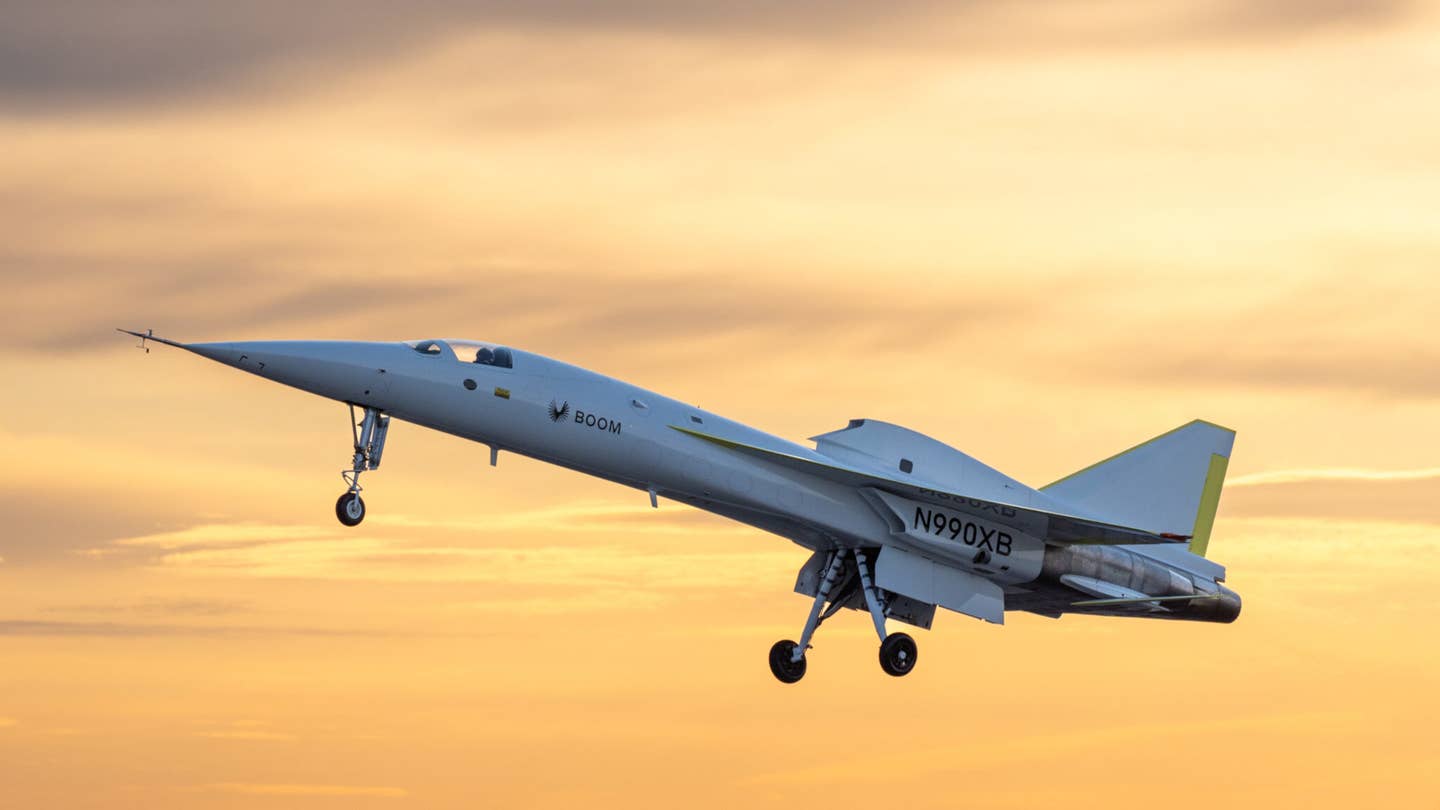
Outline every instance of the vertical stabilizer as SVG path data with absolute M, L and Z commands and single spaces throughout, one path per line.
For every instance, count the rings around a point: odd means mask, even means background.
M 1125 526 L 1163 533 L 1190 536 L 1190 552 L 1203 556 L 1207 549 L 1235 436 L 1234 431 L 1199 419 L 1043 487 L 1041 491 L 1094 517 Z

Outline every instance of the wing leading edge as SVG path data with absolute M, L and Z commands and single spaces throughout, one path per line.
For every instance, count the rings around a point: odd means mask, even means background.
M 1182 544 L 1190 538 L 1177 535 L 1165 535 L 1053 511 L 975 498 L 961 494 L 941 491 L 801 456 L 775 451 L 670 424 L 672 429 L 695 438 L 779 465 L 829 480 L 858 487 L 872 487 L 1012 526 L 1052 543 L 1062 545 L 1109 545 Z

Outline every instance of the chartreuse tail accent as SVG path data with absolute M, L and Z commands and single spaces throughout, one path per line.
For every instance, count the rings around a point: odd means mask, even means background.
M 1189 546 L 1191 552 L 1201 556 L 1205 556 L 1216 515 L 1225 477 L 1228 467 L 1229 457 L 1213 453 L 1210 458 L 1208 470 L 1202 492 L 1194 528 Z

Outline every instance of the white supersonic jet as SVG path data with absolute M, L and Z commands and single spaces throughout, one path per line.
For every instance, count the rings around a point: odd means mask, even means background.
M 1071 613 L 1231 623 L 1240 614 L 1240 597 L 1224 586 L 1225 568 L 1204 558 L 1234 438 L 1233 431 L 1197 420 L 1036 490 L 932 438 L 893 424 L 863 418 L 813 438 L 814 448 L 793 443 L 654 392 L 540 355 L 478 341 L 437 339 L 402 342 L 272 341 L 184 344 L 141 332 L 118 330 L 178 348 L 350 406 L 354 455 L 335 512 L 342 524 L 355 527 L 366 517 L 359 477 L 379 466 L 391 416 L 488 445 L 492 466 L 503 449 L 645 491 L 653 507 L 662 496 L 774 533 L 813 552 L 797 576 L 795 591 L 814 599 L 798 641 L 779 640 L 769 652 L 774 677 L 788 684 L 803 678 L 813 633 L 842 607 L 867 611 L 880 638 L 879 663 L 890 675 L 903 676 L 915 667 L 918 647 L 909 635 L 885 630 L 889 619 L 928 630 L 938 606 L 998 625 L 1010 609 L 1056 618 Z

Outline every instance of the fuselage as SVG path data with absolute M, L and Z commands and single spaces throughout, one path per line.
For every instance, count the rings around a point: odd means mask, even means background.
M 828 455 L 644 388 L 544 356 L 473 341 L 433 340 L 405 342 L 277 341 L 193 344 L 184 348 L 251 373 L 325 397 L 382 411 L 393 417 L 682 502 L 775 533 L 809 549 L 881 547 L 900 542 L 959 566 L 975 566 L 974 550 L 957 543 L 896 534 L 894 522 L 850 485 L 739 455 L 714 442 L 696 439 L 696 432 L 790 456 L 879 472 L 864 446 L 849 446 L 839 434 L 817 437 Z M 1169 617 L 1229 622 L 1239 611 L 1239 600 L 1228 589 L 1146 555 L 1115 547 L 1047 549 L 1027 567 L 975 569 L 1006 586 L 1007 606 L 1057 615 L 1075 594 L 1058 582 L 1061 575 L 1097 576 L 1151 594 L 1219 589 L 1221 597 L 1169 612 Z M 935 488 L 962 483 L 969 496 L 1042 509 L 1070 508 L 944 445 L 895 426 L 883 426 L 913 443 L 923 461 L 925 453 L 960 461 L 946 468 L 963 471 L 964 480 L 935 480 Z
M 709 443 L 697 441 L 671 427 L 689 427 L 795 455 L 814 456 L 813 450 L 644 388 L 544 356 L 510 348 L 510 368 L 459 358 L 452 347 L 461 342 L 436 340 L 406 343 L 295 341 L 193 344 L 190 350 L 266 378 L 333 399 L 379 409 L 399 419 L 690 504 L 777 532 L 812 550 L 834 543 L 874 545 L 886 524 L 842 487 L 822 480 L 798 481 L 794 474 L 749 463 Z

